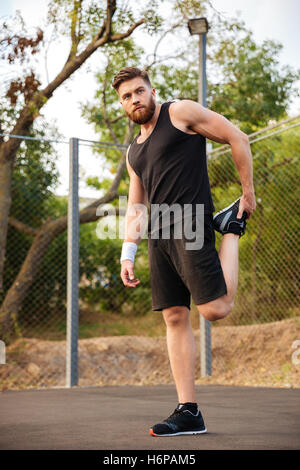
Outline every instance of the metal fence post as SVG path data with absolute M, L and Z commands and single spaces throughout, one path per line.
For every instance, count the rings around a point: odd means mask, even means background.
M 212 375 L 212 368 L 211 345 L 211 327 L 210 322 L 200 315 L 200 350 L 201 372 L 201 377 L 210 376 Z M 201 103 L 205 108 L 207 104 L 206 101 L 206 34 L 200 34 L 199 37 L 199 87 L 198 98 Z
M 204 318 L 200 314 L 200 341 L 201 363 L 201 377 L 212 376 L 211 363 L 212 363 L 211 358 L 211 333 L 210 322 Z
M 78 384 L 78 293 L 79 271 L 79 188 L 78 180 L 79 178 L 79 167 L 78 156 L 79 140 L 76 138 L 70 138 L 69 143 L 69 187 L 68 210 L 68 236 L 67 269 L 67 326 L 66 349 L 66 387 L 71 387 Z

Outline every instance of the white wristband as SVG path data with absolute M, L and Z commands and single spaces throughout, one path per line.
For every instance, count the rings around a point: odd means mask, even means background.
M 121 264 L 123 260 L 128 259 L 132 261 L 134 264 L 135 255 L 138 247 L 136 243 L 132 242 L 123 242 L 121 255 L 120 262 Z

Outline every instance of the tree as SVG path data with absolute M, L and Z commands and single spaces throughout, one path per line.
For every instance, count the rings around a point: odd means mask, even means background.
M 294 84 L 300 77 L 300 70 L 294 71 L 288 66 L 280 68 L 278 57 L 283 45 L 271 40 L 266 40 L 260 45 L 255 42 L 251 33 L 245 30 L 241 39 L 237 36 L 230 41 L 221 41 L 214 57 L 214 68 L 218 70 L 218 75 L 221 79 L 210 85 L 209 92 L 211 106 L 217 112 L 238 123 L 242 130 L 248 134 L 266 126 L 271 119 L 278 121 L 287 116 L 287 109 L 293 97 L 299 95 L 298 90 L 294 88 Z
M 14 122 L 10 119 L 1 119 L 1 131 L 24 136 L 28 135 L 33 124 L 39 116 L 42 108 L 56 89 L 60 86 L 98 49 L 109 43 L 118 43 L 130 36 L 137 27 L 144 23 L 148 31 L 155 31 L 159 24 L 159 19 L 154 10 L 157 2 L 150 2 L 152 6 L 146 4 L 134 9 L 136 14 L 141 14 L 140 19 L 136 19 L 132 9 L 125 3 L 119 9 L 115 0 L 107 0 L 106 5 L 82 0 L 52 0 L 49 5 L 49 21 L 55 24 L 58 33 L 67 31 L 71 44 L 68 57 L 62 69 L 54 79 L 43 88 L 32 69 L 23 79 L 11 80 L 6 87 L 6 96 L 10 101 L 11 108 L 20 107 Z M 67 216 L 61 216 L 55 220 L 48 218 L 38 229 L 15 221 L 13 222 L 34 238 L 20 271 L 5 297 L 0 310 L 1 337 L 9 341 L 21 305 L 48 249 L 53 239 L 65 231 L 67 226 Z M 0 144 L 0 287 L 3 283 L 3 267 L 4 263 L 8 220 L 11 202 L 12 176 L 16 158 L 22 140 L 11 138 L 7 140 L 1 139 Z M 0 43 L 2 58 L 10 63 L 19 60 L 23 63 L 30 51 L 36 53 L 43 37 L 43 32 L 39 30 L 35 39 L 24 35 L 13 33 L 5 22 Z M 107 203 L 115 198 L 125 165 L 125 155 L 123 151 L 117 173 L 106 194 L 101 198 L 80 212 L 80 224 L 97 220 L 96 209 L 99 205 Z M 8 110 L 7 115 L 11 117 L 12 113 Z M 126 139 L 131 140 L 129 134 Z
M 0 130 L 13 134 L 27 136 L 33 123 L 40 116 L 40 111 L 56 90 L 84 64 L 94 52 L 108 43 L 118 42 L 130 36 L 137 27 L 146 22 L 149 28 L 154 27 L 158 24 L 157 16 L 147 3 L 137 13 L 143 14 L 138 20 L 134 19 L 133 10 L 124 4 L 122 8 L 117 8 L 117 0 L 107 0 L 106 7 L 104 1 L 96 3 L 92 1 L 76 0 L 52 0 L 49 5 L 49 21 L 56 25 L 57 29 L 62 28 L 67 32 L 71 44 L 67 59 L 62 69 L 53 80 L 43 88 L 35 72 L 32 70 L 23 77 L 11 81 L 6 90 L 6 95 L 10 100 L 12 108 L 19 102 L 23 103 L 14 124 L 8 129 L 1 125 Z M 2 287 L 8 219 L 11 205 L 11 185 L 13 169 L 17 152 L 21 144 L 21 139 L 9 138 L 6 142 L 1 138 L 0 145 L 0 288 Z M 18 60 L 23 64 L 29 54 L 37 54 L 43 38 L 43 31 L 38 30 L 35 38 L 13 32 L 5 21 L 2 26 L 0 40 L 0 48 L 1 58 L 11 64 Z M 127 27 L 124 32 L 119 31 Z
M 58 214 L 67 213 L 67 206 L 63 209 L 60 202 L 54 194 L 59 175 L 55 164 L 57 157 L 57 153 L 50 142 L 41 140 L 25 140 L 20 147 L 13 172 L 12 189 L 12 204 L 9 219 L 5 267 L 3 281 L 3 289 L 0 293 L 0 305 L 19 272 L 30 248 L 33 237 L 37 228 L 44 224 L 49 217 L 57 217 Z M 65 267 L 62 262 L 56 262 L 66 258 L 66 250 L 60 239 L 48 251 L 43 267 L 40 271 L 35 283 L 35 288 L 31 289 L 28 302 L 22 305 L 22 310 L 18 315 L 19 319 L 28 323 L 32 323 L 41 310 L 45 313 L 49 310 L 47 301 L 51 296 L 51 292 L 56 291 L 54 296 L 58 297 L 56 286 L 62 286 L 61 280 L 65 275 Z M 30 137 L 37 139 L 55 138 L 59 135 L 57 129 L 53 128 L 48 124 L 44 123 L 43 128 L 31 129 Z M 41 307 L 37 313 L 37 306 Z
M 108 12 L 100 34 L 95 25 L 101 16 L 101 9 L 95 6 L 88 10 L 89 18 L 82 14 L 82 2 L 65 2 L 57 1 L 52 3 L 49 13 L 50 20 L 59 26 L 65 28 L 64 18 L 69 11 L 71 20 L 70 25 L 72 44 L 71 50 L 66 65 L 63 69 L 64 73 L 70 68 L 70 61 L 75 60 L 78 67 L 78 58 L 84 55 L 78 51 L 79 42 L 84 38 L 88 40 L 91 34 L 90 41 L 84 50 L 90 49 L 92 43 L 94 51 L 95 34 L 99 40 L 106 31 L 105 40 L 100 42 L 104 50 L 110 53 L 114 44 L 120 48 L 122 42 L 138 25 L 145 21 L 148 31 L 154 33 L 158 28 L 160 20 L 155 11 L 157 2 L 151 2 L 151 8 L 143 4 L 146 19 L 135 23 L 126 33 L 117 35 L 112 32 L 112 26 L 116 27 L 133 21 L 133 14 L 125 4 L 126 16 L 123 10 L 116 17 L 114 23 L 107 32 L 107 21 L 111 21 L 115 10 L 110 9 L 115 2 L 108 2 Z M 0 310 L 1 336 L 8 342 L 12 339 L 13 327 L 17 325 L 18 315 L 22 304 L 35 277 L 39 271 L 42 261 L 53 240 L 65 231 L 67 226 L 67 217 L 63 215 L 55 219 L 49 217 L 39 228 L 34 228 L 17 220 L 13 221 L 15 225 L 33 238 L 32 243 L 22 266 L 13 283 L 7 291 Z M 125 167 L 125 153 L 123 150 L 115 160 L 117 167 L 114 171 L 115 175 L 113 181 L 108 181 L 106 187 L 107 191 L 104 196 L 80 212 L 80 224 L 87 223 L 100 219 L 96 214 L 96 208 L 114 200 L 118 194 L 118 190 Z M 10 85 L 7 96 L 11 101 L 11 105 L 18 105 L 18 98 L 23 98 L 23 108 L 20 112 L 21 117 L 24 109 L 28 110 L 27 102 L 35 105 L 31 108 L 37 111 L 38 102 L 34 100 L 38 94 L 45 96 L 45 91 L 39 92 L 39 85 L 34 75 L 30 74 L 31 80 L 23 82 L 17 81 Z M 132 139 L 133 125 L 129 120 L 123 136 L 123 143 L 126 147 Z M 106 115 L 105 122 L 113 139 L 110 120 Z M 8 44 L 12 43 L 12 38 L 16 39 L 19 46 L 19 39 L 12 35 L 6 40 Z M 36 42 L 31 41 L 28 47 L 36 47 Z M 22 45 L 21 58 L 26 47 Z M 16 56 L 20 53 L 16 47 L 15 52 Z M 14 60 L 13 54 L 8 60 Z M 21 132 L 26 135 L 25 129 Z M 17 123 L 21 123 L 18 117 Z M 117 214 L 121 213 L 117 208 Z M 39 116 L 38 111 L 35 118 Z M 72 8 L 68 10 L 71 4 Z
M 285 117 L 291 100 L 298 92 L 293 86 L 300 77 L 300 71 L 294 71 L 289 67 L 280 70 L 278 58 L 282 46 L 271 41 L 264 41 L 261 46 L 255 42 L 243 23 L 230 22 L 219 18 L 219 22 L 213 22 L 208 37 L 210 47 L 208 51 L 208 66 L 209 70 L 207 99 L 209 108 L 225 116 L 248 134 L 269 124 L 269 120 L 279 120 Z M 186 42 L 182 39 L 178 47 L 178 37 L 183 36 L 182 28 L 187 29 L 183 18 L 194 16 L 195 10 L 200 4 L 191 0 L 183 3 L 179 2 L 174 24 L 167 24 L 153 48 L 153 54 L 146 57 L 145 50 L 130 38 L 118 45 L 105 45 L 108 59 L 105 69 L 95 73 L 98 86 L 93 103 L 86 102 L 82 106 L 83 117 L 92 124 L 102 140 L 118 143 L 122 143 L 132 123 L 116 105 L 116 94 L 110 85 L 116 72 L 126 65 L 143 67 L 149 72 L 153 86 L 155 87 L 160 101 L 188 98 L 197 101 L 198 89 L 198 68 L 195 59 L 199 44 L 188 36 Z M 105 157 L 113 173 L 119 160 L 115 151 L 106 151 Z M 168 42 L 172 45 L 168 56 L 160 56 L 158 48 L 162 40 L 168 35 Z M 93 177 L 87 180 L 92 185 L 99 188 L 99 182 Z M 109 185 L 109 181 L 102 180 L 100 185 Z M 136 132 L 137 126 L 133 126 L 133 132 Z M 205 3 L 201 4 L 202 11 Z M 220 145 L 213 142 L 214 146 Z M 213 185 L 218 183 L 213 181 Z
M 57 26 L 57 31 L 65 32 L 65 26 L 61 25 L 67 17 L 66 12 L 74 12 L 70 15 L 69 32 L 72 44 L 69 56 L 63 71 L 69 71 L 74 59 L 77 65 L 79 59 L 99 34 L 99 22 L 103 20 L 102 28 L 104 29 L 96 42 L 100 40 L 103 53 L 108 57 L 107 67 L 98 73 L 99 87 L 97 98 L 102 97 L 102 106 L 85 104 L 83 108 L 84 115 L 94 124 L 100 138 L 127 146 L 133 138 L 134 126 L 116 106 L 116 96 L 110 85 L 113 76 L 116 70 L 130 63 L 150 68 L 154 85 L 158 88 L 161 100 L 179 97 L 193 97 L 197 89 L 197 71 L 195 65 L 195 56 L 191 62 L 190 46 L 181 45 L 180 49 L 170 53 L 168 57 L 159 57 L 156 45 L 152 58 L 145 58 L 144 51 L 129 38 L 132 28 L 133 14 L 126 11 L 126 22 L 132 25 L 126 32 L 118 36 L 114 33 L 114 29 L 118 29 L 124 20 L 124 11 L 109 10 L 114 2 L 107 2 L 108 9 L 105 13 L 94 5 L 83 16 L 82 9 L 83 2 L 57 1 L 52 3 L 51 17 Z M 48 218 L 35 228 L 28 223 L 19 223 L 18 219 L 13 222 L 32 238 L 32 242 L 20 270 L 6 295 L 0 310 L 1 336 L 9 338 L 12 332 L 14 320 L 18 318 L 18 313 L 31 285 L 40 268 L 42 261 L 54 239 L 67 229 L 67 217 L 63 215 Z M 100 219 L 96 214 L 96 208 L 109 202 L 113 203 L 117 196 L 127 189 L 128 181 L 125 171 L 125 152 L 115 151 L 106 151 L 105 156 L 113 174 L 113 179 L 98 181 L 91 177 L 88 182 L 98 188 L 103 188 L 107 191 L 104 196 L 80 212 L 80 224 L 89 223 Z M 29 81 L 18 82 L 13 86 L 8 86 L 8 98 L 22 104 L 16 123 L 18 123 L 23 112 L 28 107 L 28 103 L 33 103 L 35 97 L 43 92 L 37 84 L 35 76 L 29 75 Z M 167 34 L 179 33 L 183 17 L 192 16 L 201 3 L 190 0 L 183 7 L 182 2 L 174 2 L 179 7 L 172 24 L 167 23 L 158 41 Z M 157 27 L 158 21 L 152 10 L 148 10 L 148 16 L 153 16 L 152 21 L 148 23 L 149 27 Z M 224 181 L 224 187 L 235 182 L 234 172 L 230 170 L 229 182 Z M 22 49 L 37 47 L 38 38 Z M 237 102 L 242 99 L 242 94 L 233 97 Z M 107 22 L 112 24 L 106 36 Z M 7 129 L 14 128 L 6 123 L 2 128 Z M 253 125 L 255 114 L 251 114 L 251 125 Z M 178 63 L 174 63 L 172 56 L 177 58 Z M 231 169 L 229 162 L 222 161 Z M 168 66 L 163 62 L 169 59 Z M 178 59 L 185 52 L 182 60 Z M 32 87 L 36 91 L 29 91 Z M 38 114 L 33 121 L 37 120 Z M 216 177 L 215 186 L 218 182 Z
M 284 282 L 287 305 L 293 307 L 298 300 L 295 287 L 295 273 L 290 261 L 290 255 L 284 247 L 286 240 L 290 240 L 291 234 L 297 233 L 298 227 L 292 213 L 287 213 L 287 202 L 282 202 L 285 193 L 289 193 L 289 188 L 296 188 L 298 173 L 295 168 L 298 141 L 287 132 L 281 136 L 253 145 L 255 157 L 254 168 L 256 192 L 262 196 L 266 209 L 264 213 L 262 204 L 258 203 L 256 231 L 241 244 L 241 269 L 240 282 L 243 300 L 232 318 L 238 323 L 242 321 L 268 321 L 276 311 L 278 320 L 290 314 L 291 309 L 283 309 L 282 295 Z M 217 84 L 210 80 L 208 85 L 209 107 L 225 116 L 246 132 L 250 133 L 268 124 L 270 120 L 279 120 L 286 117 L 288 105 L 295 92 L 292 87 L 299 77 L 299 71 L 294 72 L 288 67 L 280 71 L 277 58 L 282 46 L 271 41 L 266 41 L 261 45 L 255 43 L 249 31 L 240 25 L 232 24 L 228 38 L 216 43 L 209 56 L 211 69 L 225 70 L 223 74 L 219 72 Z M 96 93 L 96 103 L 84 103 L 83 114 L 105 140 L 121 142 L 130 124 L 125 116 L 120 115 L 116 103 L 115 93 L 110 86 L 114 73 L 126 64 L 141 66 L 146 54 L 130 39 L 123 43 L 123 54 L 109 52 L 110 59 L 105 71 L 97 73 L 98 89 Z M 158 93 L 160 102 L 175 98 L 187 98 L 197 100 L 197 89 L 198 71 L 191 59 L 191 55 L 188 51 L 175 61 L 170 59 L 163 64 L 154 53 L 154 62 L 150 61 L 145 68 L 150 68 L 152 83 Z M 230 153 L 226 153 L 220 157 L 209 160 L 210 181 L 216 205 L 218 209 L 227 205 L 240 195 L 240 184 L 239 177 Z M 286 221 L 282 236 L 274 244 L 274 233 L 279 230 L 277 219 Z M 106 151 L 106 158 L 113 171 L 117 162 L 115 153 Z M 90 184 L 96 187 L 101 184 L 108 184 L 108 180 L 99 181 L 95 178 L 89 178 Z M 278 195 L 273 185 L 275 172 L 278 188 Z M 278 286 L 271 287 L 275 276 L 278 280 Z M 269 198 L 264 197 L 266 192 L 270 194 Z M 272 259 L 270 265 L 265 261 Z M 292 199 L 296 199 L 296 190 Z M 282 262 L 283 255 L 287 262 Z M 276 306 L 272 301 L 276 298 Z M 109 126 L 103 127 L 104 122 Z
M 248 134 L 268 125 L 270 120 L 278 121 L 286 117 L 288 107 L 294 96 L 298 96 L 299 92 L 295 86 L 300 77 L 300 70 L 295 71 L 289 66 L 280 69 L 278 57 L 283 45 L 270 40 L 265 40 L 261 45 L 255 42 L 250 31 L 240 24 L 231 24 L 221 41 L 218 37 L 217 31 L 208 33 L 208 71 L 207 104 L 208 108 L 224 116 Z M 159 91 L 159 95 L 162 100 L 168 100 L 174 98 L 182 99 L 187 98 L 197 101 L 197 91 L 198 70 L 195 61 L 195 49 L 191 48 L 194 54 L 187 50 L 183 57 L 175 63 L 159 65 L 152 70 L 155 85 Z

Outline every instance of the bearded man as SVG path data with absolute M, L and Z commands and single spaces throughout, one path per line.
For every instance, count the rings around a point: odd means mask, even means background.
M 203 242 L 200 248 L 186 249 L 189 238 L 185 234 L 180 238 L 174 236 L 176 223 L 175 219 L 168 222 L 169 238 L 161 237 L 163 225 L 159 219 L 157 239 L 157 226 L 148 225 L 148 249 L 153 311 L 161 311 L 166 325 L 167 344 L 170 363 L 177 390 L 178 404 L 170 416 L 151 427 L 149 432 L 153 436 L 171 436 L 206 433 L 206 427 L 195 397 L 195 375 L 196 347 L 189 316 L 191 295 L 200 314 L 210 322 L 224 319 L 232 310 L 238 283 L 238 239 L 245 233 L 246 223 L 256 207 L 253 179 L 252 157 L 248 137 L 224 117 L 191 100 L 172 101 L 157 104 L 155 90 L 152 86 L 147 72 L 134 67 L 124 67 L 115 77 L 112 85 L 117 92 L 123 109 L 130 119 L 142 127 L 127 151 L 126 162 L 130 180 L 125 239 L 122 248 L 121 259 L 121 277 L 125 287 L 136 288 L 140 283 L 140 279 L 134 279 L 134 259 L 141 236 L 135 236 L 129 228 L 140 221 L 140 215 L 132 215 L 131 207 L 149 204 L 153 207 L 159 205 L 183 207 L 188 204 L 192 209 L 190 222 L 193 228 L 197 225 L 197 207 L 203 208 L 202 226 Z M 233 159 L 240 176 L 242 195 L 229 206 L 216 214 L 211 194 L 206 159 L 206 138 L 231 146 Z M 215 229 L 223 235 L 219 253 L 215 247 Z

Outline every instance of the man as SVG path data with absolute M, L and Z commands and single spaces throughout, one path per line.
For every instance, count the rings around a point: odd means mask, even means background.
M 170 239 L 148 237 L 149 264 L 152 294 L 152 310 L 162 312 L 167 330 L 167 347 L 178 396 L 178 405 L 169 417 L 151 428 L 149 432 L 154 436 L 171 436 L 185 434 L 199 434 L 207 431 L 195 398 L 195 342 L 189 316 L 191 294 L 201 316 L 210 321 L 215 321 L 226 317 L 232 309 L 238 282 L 238 241 L 245 231 L 246 219 L 250 217 L 256 206 L 253 182 L 252 158 L 248 137 L 222 116 L 190 100 L 174 101 L 161 104 L 156 104 L 155 91 L 146 72 L 132 67 L 126 67 L 116 75 L 112 84 L 118 94 L 122 107 L 131 120 L 141 125 L 140 131 L 128 149 L 126 159 L 130 180 L 125 239 L 122 247 L 121 262 L 121 277 L 125 286 L 136 288 L 141 281 L 134 278 L 134 257 L 141 237 L 134 235 L 130 228 L 134 222 L 141 222 L 140 213 L 132 214 L 129 209 L 135 205 L 158 204 L 201 205 L 204 209 L 204 240 L 202 248 L 187 250 L 185 237 L 174 238 L 174 224 L 170 223 Z M 242 196 L 228 207 L 213 217 L 214 207 L 210 190 L 206 161 L 205 138 L 231 146 L 233 158 L 241 179 Z M 215 248 L 215 229 L 223 234 L 219 254 Z M 150 228 L 147 234 L 153 234 Z

